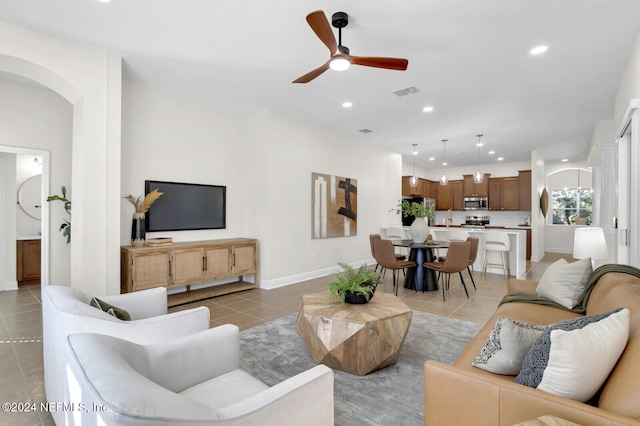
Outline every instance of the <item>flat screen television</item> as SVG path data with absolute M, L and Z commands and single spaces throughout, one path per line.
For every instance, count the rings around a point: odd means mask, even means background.
M 145 180 L 145 194 L 157 189 L 164 194 L 152 204 L 146 215 L 146 232 L 169 231 L 215 229 L 226 229 L 226 186 L 182 183 Z

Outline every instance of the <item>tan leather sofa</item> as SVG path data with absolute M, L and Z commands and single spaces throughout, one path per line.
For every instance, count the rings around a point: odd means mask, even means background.
M 582 315 L 552 307 L 520 302 L 502 304 L 452 365 L 427 360 L 424 367 L 425 397 L 424 425 L 432 426 L 449 425 L 467 425 L 482 426 L 511 425 L 545 415 L 553 415 L 583 425 L 640 425 L 640 278 L 625 273 L 611 272 L 604 274 L 597 282 L 588 300 L 586 315 L 605 313 L 620 307 L 628 308 L 631 312 L 629 338 L 626 348 L 604 386 L 596 407 L 514 383 L 515 377 L 495 374 L 473 367 L 471 363 L 481 350 L 492 328 L 501 317 L 508 317 L 534 324 L 546 325 Z M 508 292 L 535 294 L 537 281 L 509 280 Z

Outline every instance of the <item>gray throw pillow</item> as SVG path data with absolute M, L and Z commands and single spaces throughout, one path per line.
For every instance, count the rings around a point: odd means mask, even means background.
M 520 371 L 525 357 L 533 344 L 546 328 L 545 326 L 535 325 L 509 318 L 504 317 L 499 319 L 494 327 L 491 331 L 484 346 L 478 355 L 471 363 L 475 367 L 498 374 L 509 375 L 517 375 Z
M 118 308 L 103 301 L 95 297 L 93 297 L 90 303 L 90 306 L 94 307 L 103 311 L 121 320 L 126 321 L 130 321 L 131 319 L 130 315 L 125 309 Z

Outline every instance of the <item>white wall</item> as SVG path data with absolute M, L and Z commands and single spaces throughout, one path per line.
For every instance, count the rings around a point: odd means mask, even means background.
M 640 33 L 637 37 L 631 52 L 626 66 L 624 70 L 620 84 L 616 95 L 614 113 L 614 125 L 618 126 L 627 107 L 631 99 L 640 98 Z
M 31 84 L 0 78 L 0 114 L 2 121 L 0 128 L 0 144 L 10 146 L 36 149 L 50 152 L 50 185 L 47 194 L 59 194 L 61 185 L 70 187 L 71 171 L 72 106 L 60 96 L 49 89 Z M 70 279 L 70 248 L 63 237 L 58 232 L 59 226 L 67 216 L 61 204 L 50 206 L 47 219 L 51 224 L 52 234 L 49 239 L 49 259 L 50 271 L 49 282 L 53 284 L 69 285 Z M 17 168 L 16 155 L 12 155 L 13 186 L 5 195 L 5 201 L 13 210 L 13 221 L 10 226 L 10 230 L 5 234 L 6 242 L 10 247 L 15 245 L 16 230 L 37 225 L 34 219 L 19 218 L 25 215 L 16 204 L 16 189 L 22 183 L 16 180 Z M 15 265 L 15 246 L 13 251 L 7 253 L 7 265 Z M 15 281 L 15 267 L 12 277 Z M 22 174 L 28 174 L 25 169 Z
M 401 196 L 401 159 L 399 154 L 365 142 L 363 138 L 349 136 L 266 109 L 259 110 L 251 114 L 242 114 L 204 104 L 125 80 L 123 84 L 122 157 L 122 195 L 143 193 L 145 179 L 227 185 L 227 230 L 186 231 L 149 234 L 150 237 L 171 236 L 176 241 L 185 241 L 237 237 L 250 237 L 259 239 L 260 286 L 270 288 L 329 273 L 337 268 L 337 262 L 360 263 L 370 259 L 369 234 L 378 232 L 381 224 L 389 219 L 389 209 L 396 205 Z M 319 172 L 358 179 L 358 236 L 351 237 L 311 240 L 311 172 Z M 130 224 L 133 208 L 123 199 L 120 211 L 121 216 L 120 243 L 130 245 Z
M 71 286 L 83 288 L 89 293 L 99 295 L 119 292 L 119 241 L 120 217 L 113 207 L 120 199 L 120 146 L 121 60 L 119 56 L 62 42 L 23 28 L 0 22 L 0 70 L 28 78 L 54 90 L 73 105 L 71 188 L 76 197 L 73 207 L 74 214 L 72 218 L 73 236 L 71 247 Z

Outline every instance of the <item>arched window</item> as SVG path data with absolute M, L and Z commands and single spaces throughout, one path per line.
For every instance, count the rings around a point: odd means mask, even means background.
M 552 225 L 590 225 L 592 221 L 592 196 L 593 192 L 591 186 L 591 171 L 582 169 L 567 169 L 556 172 L 548 177 L 551 199 L 551 215 L 546 216 Z

